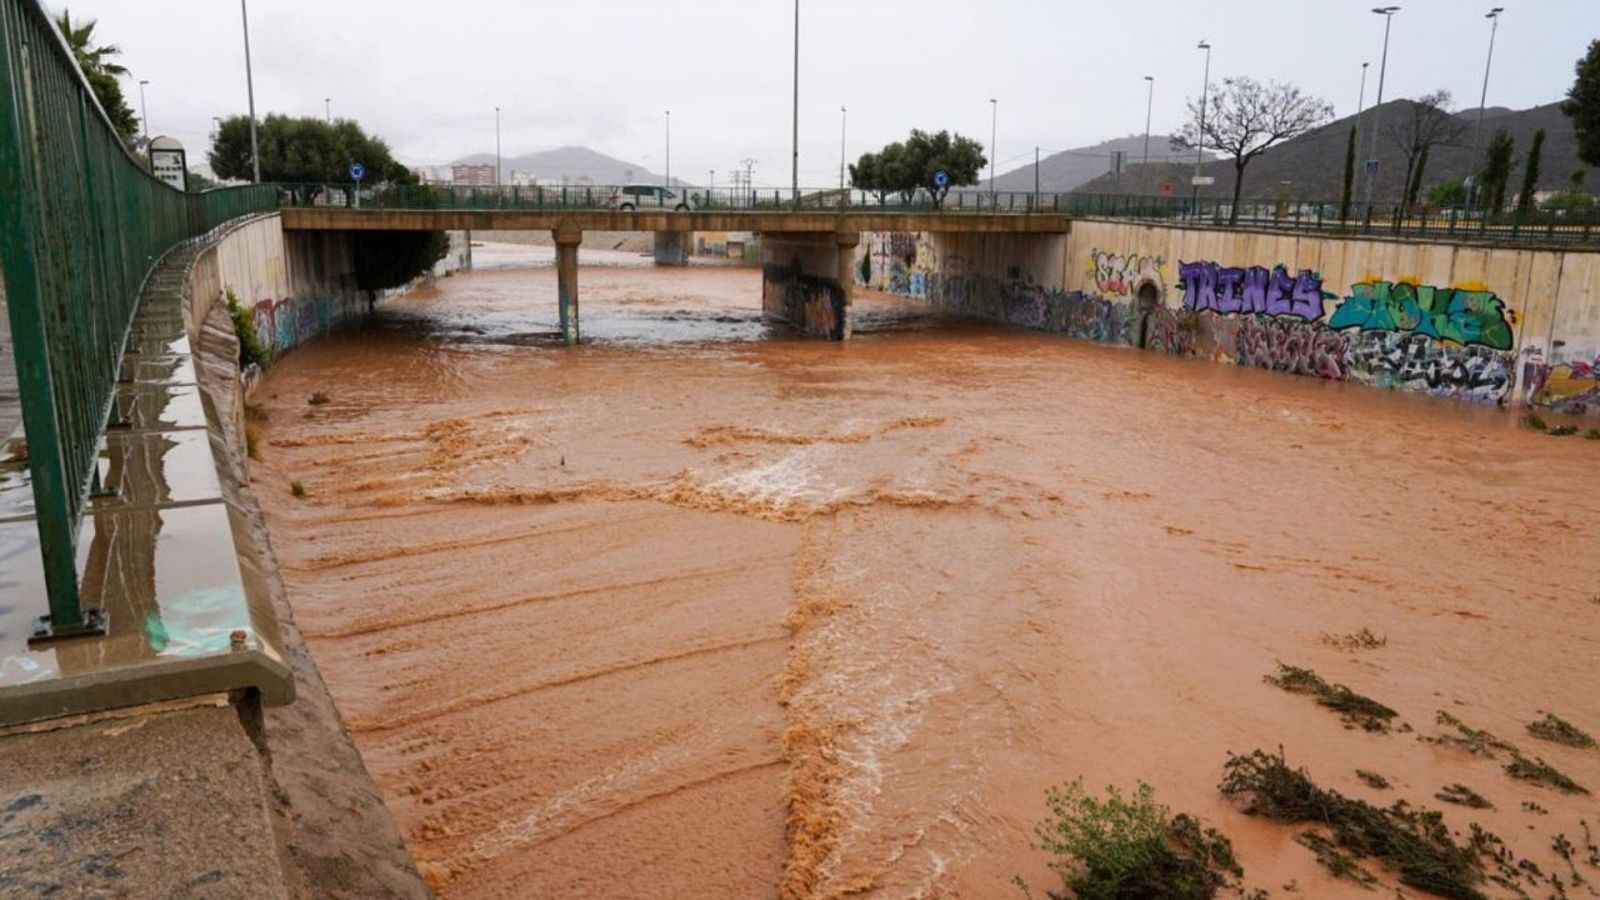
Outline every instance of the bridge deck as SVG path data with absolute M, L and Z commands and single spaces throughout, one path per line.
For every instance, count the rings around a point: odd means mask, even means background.
M 565 222 L 582 230 L 633 231 L 859 232 L 864 231 L 945 232 L 1007 234 L 1064 234 L 1070 231 L 1071 217 L 1058 214 L 1033 214 L 934 212 L 794 212 L 748 211 L 706 212 L 571 210 L 446 210 L 353 209 L 344 207 L 291 207 L 280 210 L 285 230 L 550 230 Z

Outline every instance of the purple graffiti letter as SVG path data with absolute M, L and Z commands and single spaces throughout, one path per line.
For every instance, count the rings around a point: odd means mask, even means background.
M 1247 313 L 1267 313 L 1266 299 L 1272 275 L 1262 266 L 1252 266 L 1245 272 L 1240 312 Z
M 1323 302 L 1321 278 L 1309 270 L 1301 270 L 1295 281 L 1292 295 L 1291 312 L 1309 321 L 1316 321 L 1323 316 Z
M 1241 312 L 1240 292 L 1239 287 L 1245 276 L 1245 269 L 1231 267 L 1219 269 L 1216 275 L 1218 309 L 1225 313 L 1236 313 Z
M 1191 309 L 1197 311 L 1209 309 L 1214 310 L 1218 309 L 1217 299 L 1215 291 L 1216 281 L 1216 264 L 1202 262 L 1192 263 L 1184 263 L 1180 261 L 1180 275 L 1185 293 L 1184 304 Z
M 1266 294 L 1265 305 L 1267 314 L 1273 316 L 1290 315 L 1293 311 L 1290 299 L 1294 289 L 1294 281 L 1281 265 L 1273 269 L 1270 276 L 1270 281 Z

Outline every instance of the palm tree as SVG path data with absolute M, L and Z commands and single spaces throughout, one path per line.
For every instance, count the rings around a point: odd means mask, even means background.
M 74 26 L 68 11 L 64 10 L 55 20 L 55 24 L 66 41 L 84 77 L 88 82 L 101 108 L 105 111 L 118 135 L 125 142 L 133 142 L 139 130 L 139 121 L 124 98 L 118 78 L 128 74 L 128 70 L 111 59 L 121 54 L 120 48 L 114 45 L 93 46 L 93 34 L 97 23 L 93 19 Z
M 115 45 L 94 46 L 92 42 L 97 20 L 89 19 L 74 27 L 68 10 L 64 9 L 54 22 L 66 40 L 77 62 L 86 74 L 97 73 L 118 77 L 128 75 L 128 69 L 110 59 L 121 54 L 120 48 Z

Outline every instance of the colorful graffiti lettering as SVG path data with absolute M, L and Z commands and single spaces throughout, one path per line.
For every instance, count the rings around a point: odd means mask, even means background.
M 1499 350 L 1510 350 L 1513 344 L 1512 322 L 1508 320 L 1504 303 L 1491 291 L 1436 287 L 1403 282 L 1370 281 L 1352 285 L 1352 295 L 1346 298 L 1327 323 L 1333 329 L 1358 328 L 1366 332 L 1382 331 L 1411 333 L 1465 345 L 1480 345 Z
M 1148 281 L 1160 285 L 1166 283 L 1162 271 L 1166 261 L 1160 256 L 1143 256 L 1135 254 L 1122 255 L 1096 249 L 1090 253 L 1089 272 L 1097 288 L 1103 293 L 1123 297 L 1131 297 L 1140 284 Z
M 1577 361 L 1563 362 L 1547 369 L 1537 387 L 1530 386 L 1529 394 L 1533 403 L 1557 412 L 1579 415 L 1600 413 L 1600 355 L 1591 361 Z
M 1179 272 L 1185 307 L 1197 312 L 1207 310 L 1228 314 L 1258 314 L 1272 316 L 1293 316 L 1314 322 L 1323 316 L 1324 293 L 1320 276 L 1306 269 L 1291 277 L 1281 264 L 1270 270 L 1260 266 L 1246 268 L 1226 267 L 1206 262 L 1185 263 L 1180 261 Z
M 1313 323 L 1251 317 L 1241 320 L 1233 339 L 1237 363 L 1282 372 L 1338 380 L 1346 377 L 1345 357 L 1349 338 Z
M 1511 388 L 1514 356 L 1482 346 L 1466 346 L 1437 340 L 1423 334 L 1388 331 L 1364 331 L 1351 336 L 1346 358 L 1349 379 L 1385 388 L 1421 391 L 1478 402 L 1502 403 Z

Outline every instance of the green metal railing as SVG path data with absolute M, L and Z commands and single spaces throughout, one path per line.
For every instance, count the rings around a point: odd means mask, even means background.
M 949 215 L 1020 215 L 1053 214 L 1081 217 L 1153 220 L 1206 226 L 1436 238 L 1467 241 L 1532 243 L 1600 242 L 1600 209 L 1489 214 L 1462 208 L 1374 204 L 1353 206 L 1343 218 L 1337 202 L 1300 199 L 1242 200 L 1235 206 L 1230 199 L 1188 196 L 953 190 L 937 206 L 927 192 L 877 194 L 853 189 L 802 189 L 797 197 L 788 189 L 715 189 L 674 184 L 670 192 L 605 185 L 367 185 L 358 190 L 361 208 L 410 210 L 651 211 L 687 209 L 710 212 L 812 211 L 846 213 L 910 212 Z M 284 205 L 350 207 L 357 205 L 355 184 L 280 185 Z
M 112 403 L 141 286 L 158 260 L 170 249 L 235 217 L 277 206 L 277 189 L 263 185 L 190 194 L 176 190 L 150 176 L 120 140 L 39 0 L 0 0 L 0 252 L 49 606 L 46 632 L 54 637 L 102 630 L 97 612 L 80 608 L 75 562 L 75 536 L 97 473 L 96 456 Z

